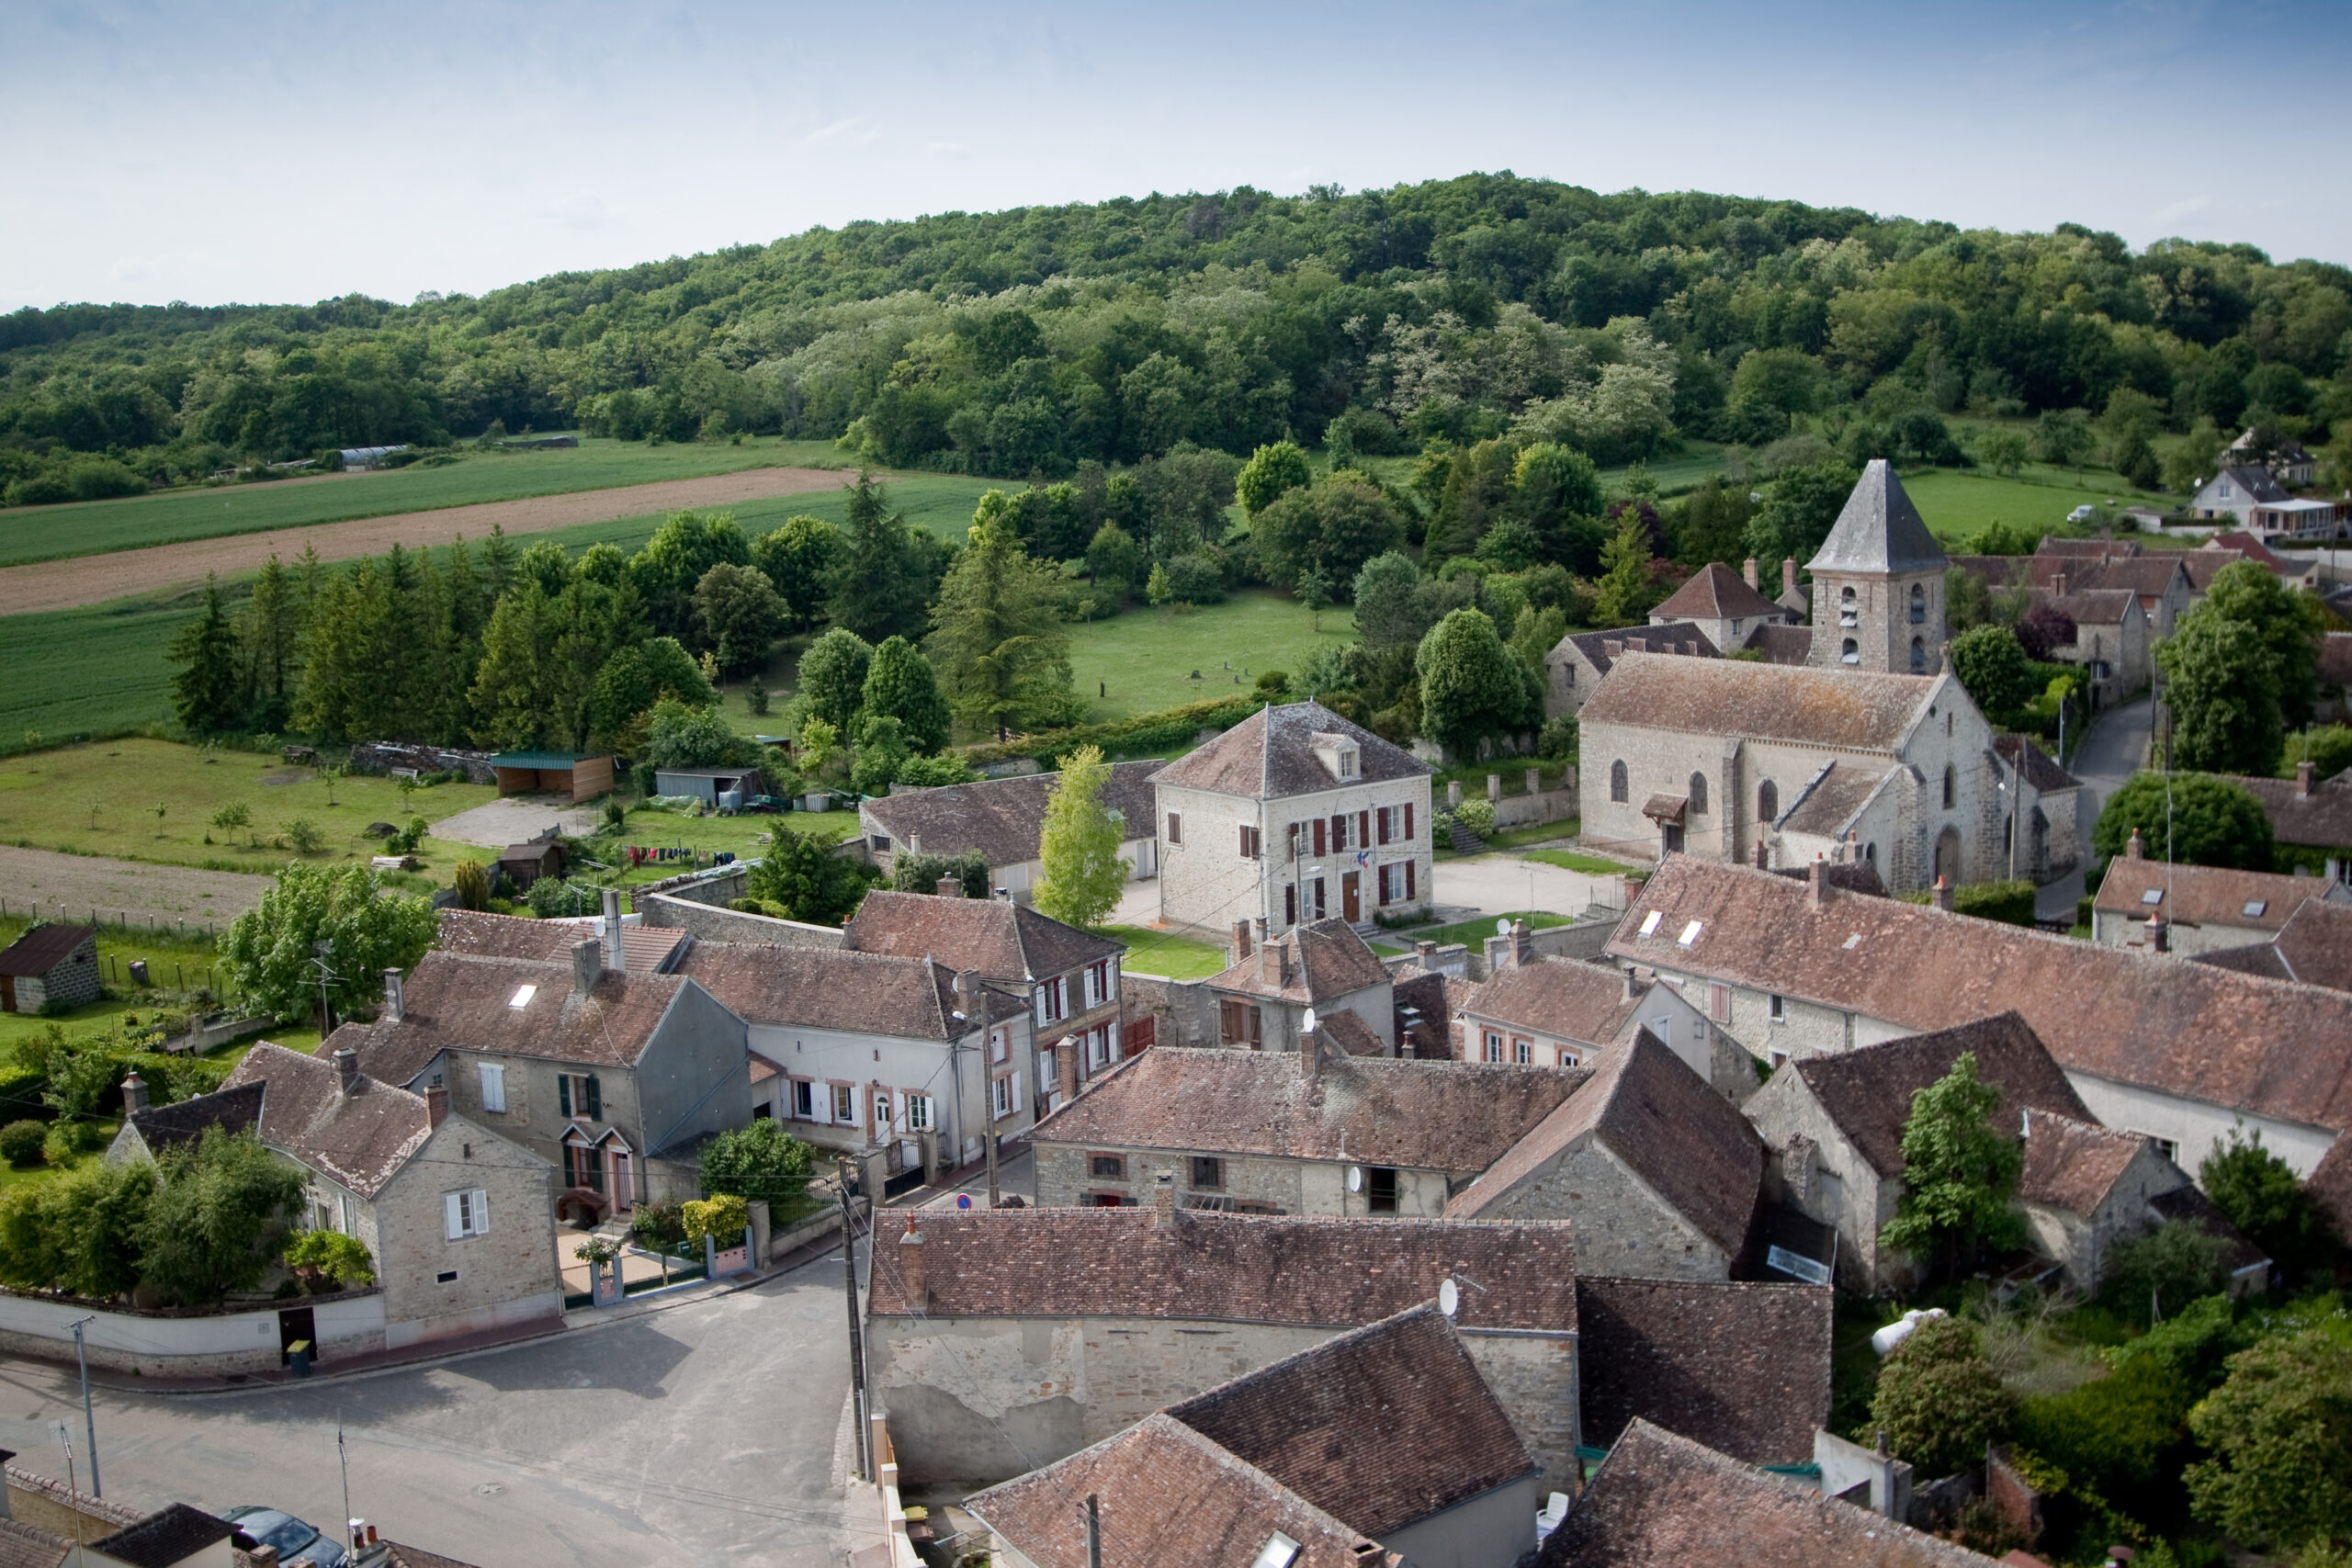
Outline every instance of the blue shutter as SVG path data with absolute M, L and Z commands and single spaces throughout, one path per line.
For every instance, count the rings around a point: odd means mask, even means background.
M 585 1078 L 586 1113 L 591 1120 L 601 1120 L 602 1113 L 600 1082 L 594 1074 Z
M 571 1089 L 571 1077 L 566 1074 L 559 1074 L 560 1104 L 560 1114 L 569 1119 L 573 1113 Z

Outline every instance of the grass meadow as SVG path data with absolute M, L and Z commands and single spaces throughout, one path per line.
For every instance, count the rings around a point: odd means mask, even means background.
M 2056 525 L 2079 504 L 2148 505 L 2169 511 L 2179 500 L 2132 490 L 2110 470 L 2086 468 L 2082 473 L 2034 465 L 2007 479 L 1984 469 L 1927 468 L 1902 473 L 1902 483 L 1932 532 L 1949 550 L 1996 520 L 2020 525 Z
M 1270 669 L 1295 675 L 1316 647 L 1343 648 L 1354 638 L 1352 614 L 1345 608 L 1325 611 L 1317 633 L 1307 611 L 1285 593 L 1254 589 L 1190 613 L 1136 606 L 1114 618 L 1070 626 L 1070 660 L 1076 688 L 1090 703 L 1089 719 L 1100 721 L 1245 692 Z

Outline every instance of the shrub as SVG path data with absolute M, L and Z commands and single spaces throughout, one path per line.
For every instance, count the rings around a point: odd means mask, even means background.
M 559 878 L 544 876 L 534 881 L 526 893 L 524 900 L 533 915 L 541 919 L 583 915 L 594 912 L 600 906 L 600 891 L 583 883 L 567 883 Z
M 741 1194 L 723 1194 L 707 1199 L 690 1201 L 682 1205 L 682 1217 L 685 1241 L 698 1244 L 706 1235 L 710 1235 L 722 1247 L 736 1245 L 749 1223 L 748 1203 Z
M 41 1153 L 48 1162 L 54 1165 L 68 1165 L 82 1155 L 92 1152 L 105 1142 L 103 1128 L 96 1122 L 67 1120 L 51 1123 L 44 1131 Z
M 944 754 L 933 756 L 910 755 L 899 763 L 893 782 L 915 787 L 934 787 L 975 782 L 981 776 L 959 758 Z
M 1180 604 L 1203 604 L 1221 603 L 1226 596 L 1226 585 L 1216 562 L 1204 556 L 1195 554 L 1178 557 L 1165 563 L 1165 581 L 1168 598 Z
M 639 1246 L 654 1251 L 675 1254 L 684 1247 L 686 1233 L 681 1206 L 673 1202 L 649 1202 L 639 1206 L 631 1221 L 630 1230 Z
M 2188 1437 L 2187 1416 L 2201 1392 L 2155 1357 L 2132 1359 L 2110 1374 L 2058 1395 L 2027 1399 L 2019 1406 L 2015 1429 L 2018 1442 L 2111 1498 L 2127 1497 L 2141 1489 L 2160 1486 L 2178 1472 Z
M 30 1119 L 12 1122 L 0 1128 L 0 1158 L 5 1158 L 11 1166 L 28 1167 L 41 1157 L 48 1129 L 43 1122 Z
M 1540 732 L 1538 743 L 1538 756 L 1545 761 L 1575 762 L 1579 755 L 1579 738 L 1577 719 L 1571 716 L 1546 719 Z
M 491 899 L 491 891 L 488 871 L 481 862 L 471 860 L 458 863 L 453 872 L 453 886 L 461 907 L 470 911 L 481 911 L 488 908 Z
M 1496 829 L 1495 807 L 1490 801 L 1480 797 L 1473 797 L 1464 800 L 1459 809 L 1453 815 L 1460 823 L 1473 833 L 1482 838 L 1491 835 Z
M 2149 1325 L 2152 1309 L 2168 1316 L 2198 1299 L 2222 1292 L 2227 1287 L 2226 1243 L 2191 1222 L 2169 1221 L 2110 1248 L 2100 1294 L 2101 1303 L 2137 1325 Z
M 1060 757 L 1084 745 L 1097 746 L 1106 757 L 1159 752 L 1190 745 L 1202 731 L 1221 731 L 1241 723 L 1262 705 L 1252 697 L 1231 697 L 1210 700 L 1101 724 L 1077 726 L 1044 731 L 1016 739 L 965 748 L 957 754 L 975 766 L 1032 756 L 1047 768 L 1058 767 Z
M 1954 1473 L 1981 1460 L 1987 1442 L 2004 1437 L 2013 1416 L 2016 1403 L 1983 1354 L 1981 1336 L 1975 1325 L 1952 1317 L 1923 1318 L 1884 1363 L 1871 1404 L 1871 1424 L 1886 1431 L 1894 1454 L 1912 1462 L 1921 1478 L 1939 1478 Z
M 705 1145 L 700 1156 L 700 1177 L 706 1193 L 764 1200 L 776 1206 L 787 1205 L 802 1192 L 814 1164 L 811 1146 L 789 1135 L 777 1121 L 760 1118 L 742 1127 L 721 1133 Z
M 2212 1459 L 2188 1466 L 2184 1473 L 2195 1514 L 2251 1546 L 2297 1546 L 2341 1540 L 2352 1534 L 2352 1351 L 2338 1330 L 2324 1327 L 2274 1337 L 2233 1358 L 2228 1381 L 2194 1408 L 2189 1426 Z
M 283 1255 L 286 1263 L 311 1294 L 325 1293 L 331 1289 L 349 1289 L 372 1284 L 377 1277 L 370 1254 L 363 1242 L 338 1231 L 320 1229 L 299 1232 L 289 1241 Z
M 894 891 L 933 894 L 941 877 L 955 877 L 959 881 L 964 897 L 981 900 L 990 897 L 989 868 L 985 856 L 977 849 L 955 856 L 901 852 L 893 862 L 891 886 Z
M 1953 889 L 1953 908 L 1955 912 L 2031 929 L 2036 923 L 2036 887 L 2031 882 L 2021 880 L 1964 885 Z M 1929 903 L 1933 897 L 1931 889 L 1902 895 L 1904 901 L 1918 904 Z
M 316 824 L 307 818 L 299 816 L 285 822 L 282 831 L 285 839 L 298 853 L 307 856 L 321 852 L 326 846 L 325 837 Z

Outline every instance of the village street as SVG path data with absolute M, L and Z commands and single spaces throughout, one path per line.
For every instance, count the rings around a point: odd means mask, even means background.
M 350 1511 L 401 1541 L 496 1568 L 617 1568 L 724 1562 L 838 1568 L 844 1551 L 880 1536 L 853 1538 L 831 1479 L 848 1377 L 839 1252 L 752 1288 L 594 1328 L 430 1366 L 244 1392 L 176 1396 L 98 1391 L 96 1412 L 105 1495 L 147 1507 L 180 1500 L 216 1512 L 245 1503 L 282 1507 L 333 1533 L 345 1510 L 334 1435 L 340 1416 L 350 1453 Z M 0 1361 L 0 1446 L 19 1451 L 14 1463 L 63 1480 L 66 1472 L 55 1425 L 68 1422 L 84 1486 L 87 1478 L 78 1385 L 70 1369 Z

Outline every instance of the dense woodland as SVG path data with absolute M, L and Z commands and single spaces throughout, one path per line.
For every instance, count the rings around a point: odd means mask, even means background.
M 307 307 L 69 305 L 0 318 L 0 482 L 17 503 L 106 495 L 332 448 L 574 426 L 628 438 L 680 440 L 739 431 L 846 438 L 876 463 L 1048 479 L 1195 446 L 1238 455 L 1285 436 L 1372 453 L 1502 435 L 1568 444 L 1607 465 L 1641 457 L 1684 434 L 1763 446 L 1811 413 L 1869 452 L 1958 461 L 1936 418 L 1954 412 L 2106 415 L 2118 468 L 2135 479 L 2162 475 L 2165 440 L 2195 441 L 2176 466 L 2192 474 L 2224 433 L 2253 421 L 2318 440 L 2352 411 L 2352 270 L 2309 261 L 2278 265 L 2251 246 L 2166 242 L 2134 255 L 2117 237 L 2070 226 L 2035 236 L 1702 194 L 1609 196 L 1503 173 L 1351 195 L 1325 187 L 1285 198 L 1251 189 L 854 225 L 729 251 L 396 306 L 356 295 Z

